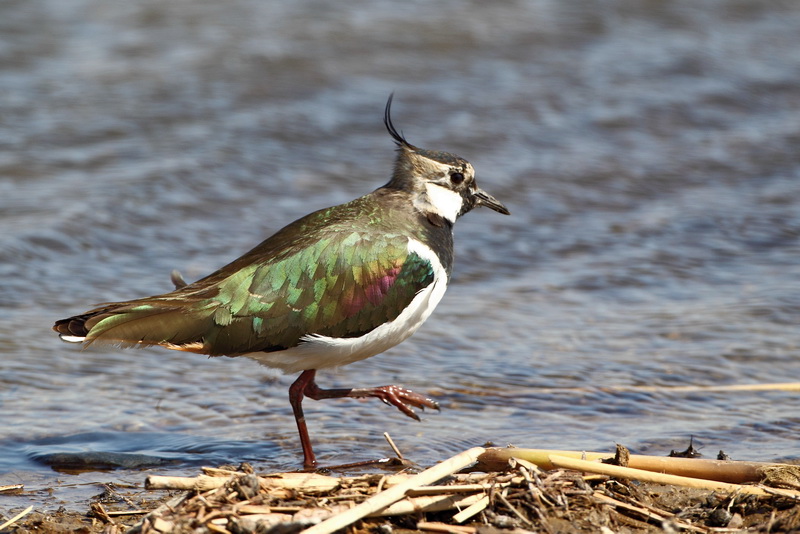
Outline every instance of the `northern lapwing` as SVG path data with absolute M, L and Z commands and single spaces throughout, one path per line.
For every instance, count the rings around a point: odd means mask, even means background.
M 355 200 L 306 215 L 282 229 L 239 258 L 198 281 L 183 285 L 178 276 L 174 292 L 122 302 L 108 303 L 81 314 L 55 322 L 54 329 L 64 341 L 87 344 L 106 342 L 125 347 L 158 345 L 165 348 L 216 356 L 245 356 L 286 373 L 301 373 L 288 392 L 297 423 L 306 469 L 318 464 L 310 442 L 302 408 L 303 398 L 377 397 L 413 419 L 419 419 L 413 408 L 438 408 L 436 401 L 398 386 L 344 389 L 322 389 L 315 383 L 316 370 L 346 365 L 381 353 L 410 337 L 430 315 L 446 291 L 453 264 L 453 226 L 457 219 L 477 206 L 484 206 L 503 214 L 510 214 L 503 204 L 477 186 L 473 165 L 455 154 L 421 149 L 409 143 L 391 122 L 391 95 L 385 107 L 384 124 L 397 146 L 397 157 L 389 183 Z

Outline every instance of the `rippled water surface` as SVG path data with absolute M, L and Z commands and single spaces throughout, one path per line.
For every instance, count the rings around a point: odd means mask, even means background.
M 608 451 L 618 441 L 638 452 L 661 454 L 687 446 L 690 435 L 709 457 L 721 448 L 736 459 L 799 458 L 800 400 L 798 392 L 672 391 L 667 387 L 792 382 L 800 375 L 800 5 L 789 2 L 457 2 L 187 1 L 12 0 L 0 3 L 0 485 L 25 482 L 29 495 L 0 498 L 0 508 L 31 504 L 55 507 L 98 492 L 95 482 L 143 482 L 144 472 L 195 473 L 198 465 L 248 461 L 263 471 L 299 468 L 299 445 L 286 393 L 293 377 L 280 376 L 243 359 L 213 358 L 156 349 L 79 348 L 61 343 L 50 329 L 52 322 L 99 303 L 170 291 L 169 271 L 176 268 L 192 281 L 225 264 L 288 222 L 314 209 L 349 200 L 388 181 L 394 148 L 381 123 L 383 103 L 395 91 L 395 122 L 416 145 L 455 152 L 474 163 L 481 186 L 507 204 L 513 217 L 477 209 L 458 222 L 453 283 L 432 318 L 412 339 L 385 354 L 318 377 L 323 388 L 398 383 L 435 395 L 444 408 L 416 423 L 376 401 L 306 402 L 312 439 L 323 463 L 341 463 L 390 454 L 381 434 L 388 431 L 406 455 L 424 466 L 486 440 L 528 446 Z M 128 468 L 75 474 L 56 473 L 48 464 L 75 453 L 127 454 Z

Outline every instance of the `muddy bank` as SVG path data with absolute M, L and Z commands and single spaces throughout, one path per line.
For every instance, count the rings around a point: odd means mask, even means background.
M 81 533 L 121 533 L 194 532 L 200 533 L 301 532 L 324 534 L 344 530 L 351 532 L 455 532 L 461 534 L 487 534 L 500 531 L 567 532 L 793 532 L 800 528 L 800 503 L 795 466 L 789 466 L 790 477 L 771 487 L 763 483 L 735 485 L 707 480 L 701 484 L 720 484 L 716 490 L 685 487 L 684 481 L 701 480 L 673 475 L 676 485 L 636 481 L 640 469 L 627 468 L 628 456 L 618 454 L 583 472 L 559 468 L 544 470 L 522 458 L 511 458 L 504 469 L 490 472 L 475 471 L 474 458 L 479 457 L 478 468 L 487 465 L 485 449 L 475 448 L 424 470 L 401 458 L 385 463 L 379 473 L 376 465 L 366 466 L 369 472 L 344 474 L 335 472 L 255 474 L 249 465 L 204 470 L 198 477 L 149 477 L 142 487 L 130 488 L 108 487 L 94 498 L 86 512 L 31 512 L 7 527 L 8 532 Z M 706 465 L 720 465 L 718 473 L 707 471 L 708 478 L 731 478 L 730 473 L 755 465 L 779 465 L 707 460 Z M 621 470 L 621 476 L 595 474 L 608 467 Z M 181 488 L 174 490 L 146 488 Z

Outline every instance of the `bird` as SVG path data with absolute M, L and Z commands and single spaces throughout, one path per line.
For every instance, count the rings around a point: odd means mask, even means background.
M 316 371 L 342 366 L 380 354 L 411 336 L 430 315 L 445 293 L 453 269 L 453 226 L 457 219 L 479 205 L 509 216 L 509 210 L 494 197 L 477 186 L 473 165 L 453 153 L 427 150 L 412 145 L 394 125 L 391 118 L 392 94 L 385 105 L 383 122 L 397 149 L 392 175 L 385 185 L 349 202 L 313 212 L 285 226 L 245 254 L 207 276 L 192 283 L 185 283 L 179 273 L 173 272 L 174 291 L 153 296 L 103 304 L 81 314 L 56 321 L 53 327 L 63 341 L 82 344 L 107 343 L 121 347 L 157 346 L 211 356 L 248 357 L 286 374 L 301 373 L 289 388 L 289 398 L 298 429 L 305 469 L 318 468 L 303 412 L 302 399 L 357 398 L 374 397 L 398 408 L 404 415 L 420 420 L 414 409 L 439 409 L 438 403 L 423 395 L 396 385 L 362 388 L 321 389 L 316 382 Z

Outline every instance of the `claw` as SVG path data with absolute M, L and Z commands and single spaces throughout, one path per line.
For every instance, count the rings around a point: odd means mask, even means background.
M 365 397 L 370 396 L 377 397 L 386 404 L 393 405 L 399 409 L 402 413 L 411 418 L 420 421 L 419 415 L 414 412 L 412 406 L 424 411 L 426 407 L 440 410 L 439 404 L 431 399 L 407 389 L 392 385 L 373 388 L 354 389 L 349 396 Z

